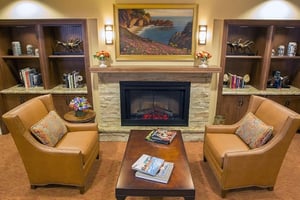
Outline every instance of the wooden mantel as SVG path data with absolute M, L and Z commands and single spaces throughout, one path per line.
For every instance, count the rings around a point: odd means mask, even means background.
M 169 73 L 180 74 L 184 73 L 191 74 L 215 73 L 217 73 L 221 72 L 221 68 L 217 66 L 210 66 L 207 68 L 200 68 L 197 66 L 161 66 L 157 65 L 149 66 L 148 65 L 144 66 L 135 66 L 133 65 L 129 66 L 125 66 L 121 65 L 123 66 L 110 66 L 106 68 L 101 68 L 97 66 L 90 67 L 89 69 L 91 73 L 98 73 L 102 74 L 109 73 Z

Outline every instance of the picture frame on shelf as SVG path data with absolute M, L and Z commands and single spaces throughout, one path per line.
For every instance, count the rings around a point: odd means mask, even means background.
M 198 8 L 198 4 L 114 4 L 114 16 L 116 31 L 116 60 L 163 60 L 170 61 L 174 60 L 189 61 L 194 60 L 194 56 L 196 41 L 197 12 Z

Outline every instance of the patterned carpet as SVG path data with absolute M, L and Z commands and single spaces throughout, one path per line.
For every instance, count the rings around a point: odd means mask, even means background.
M 94 164 L 88 184 L 88 191 L 83 195 L 80 194 L 78 189 L 73 187 L 59 186 L 54 186 L 40 187 L 34 190 L 30 189 L 30 187 L 25 170 L 14 143 L 10 134 L 6 135 L 0 135 L 0 199 L 3 200 L 57 200 L 72 199 L 95 200 L 111 200 L 115 199 L 114 190 L 123 154 L 126 146 L 126 142 L 100 142 L 100 160 Z M 251 200 L 255 199 L 266 200 L 270 199 L 291 200 L 295 200 L 300 198 L 299 184 L 300 176 L 300 134 L 296 134 L 293 140 L 283 164 L 275 186 L 274 191 L 269 191 L 265 189 L 255 188 L 250 188 L 229 191 L 225 199 L 238 200 Z M 185 145 L 196 190 L 196 200 L 210 200 L 221 199 L 219 195 L 220 189 L 217 182 L 212 173 L 207 163 L 202 162 L 202 142 L 185 142 Z M 125 200 L 147 200 L 151 199 L 176 200 L 181 200 L 184 198 L 159 198 L 137 197 L 129 197 Z

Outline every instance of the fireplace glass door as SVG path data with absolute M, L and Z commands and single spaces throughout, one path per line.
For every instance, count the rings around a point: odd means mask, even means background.
M 121 107 L 121 124 L 125 126 L 128 125 L 143 126 L 147 125 L 184 126 L 188 125 L 189 102 L 190 94 L 190 82 L 163 82 L 145 81 L 141 82 L 129 81 L 120 81 Z

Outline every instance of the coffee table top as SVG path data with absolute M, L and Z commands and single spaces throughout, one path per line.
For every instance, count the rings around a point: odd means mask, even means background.
M 194 197 L 195 191 L 193 182 L 182 137 L 181 132 L 177 130 L 177 134 L 171 144 L 168 145 L 155 143 L 146 141 L 144 137 L 152 130 L 131 130 L 122 163 L 116 187 L 116 194 L 117 198 L 121 196 L 177 196 Z M 131 169 L 132 164 L 143 154 L 146 154 L 162 158 L 170 162 L 174 162 L 174 168 L 168 183 L 167 184 L 159 183 L 138 178 L 135 177 L 135 171 Z

